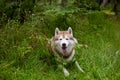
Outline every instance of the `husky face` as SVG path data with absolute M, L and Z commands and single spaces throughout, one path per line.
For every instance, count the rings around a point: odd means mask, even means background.
M 55 43 L 54 41 L 55 45 L 55 48 L 57 51 L 58 52 L 62 55 L 65 56 L 67 56 L 71 53 L 75 46 L 75 43 L 77 43 L 77 41 L 73 36 L 72 29 L 69 27 L 67 31 L 59 31 L 58 27 L 57 29 L 56 27 L 54 39 Z

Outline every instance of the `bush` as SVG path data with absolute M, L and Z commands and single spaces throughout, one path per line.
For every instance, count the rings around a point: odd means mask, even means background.
M 97 0 L 76 0 L 75 3 L 79 8 L 84 8 L 88 10 L 99 10 L 99 6 L 96 1 Z

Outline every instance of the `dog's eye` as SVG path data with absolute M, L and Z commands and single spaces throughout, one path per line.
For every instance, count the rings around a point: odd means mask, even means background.
M 54 39 L 57 40 L 58 40 L 58 38 Z
M 68 40 L 68 38 L 65 39 Z
M 60 40 L 62 40 L 61 37 Z
M 72 38 L 70 38 L 70 40 L 75 40 Z

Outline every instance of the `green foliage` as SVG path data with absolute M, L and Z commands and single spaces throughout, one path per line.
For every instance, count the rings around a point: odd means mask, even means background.
M 119 57 L 120 55 L 120 44 L 119 40 L 120 40 L 119 34 L 120 29 L 118 23 L 116 23 L 115 19 L 111 17 L 113 21 L 110 21 L 107 16 L 103 13 L 102 12 L 94 11 L 81 10 L 81 9 L 71 5 L 65 8 L 59 6 L 55 7 L 52 5 L 47 5 L 37 4 L 33 9 L 34 14 L 30 15 L 29 14 L 26 21 L 22 24 L 20 24 L 18 20 L 14 19 L 15 20 L 9 20 L 6 25 L 5 23 L 3 26 L 0 30 L 0 79 L 3 80 L 74 80 L 72 79 L 81 80 L 99 80 L 107 79 L 118 80 L 120 77 L 119 69 L 120 65 L 119 63 L 120 59 Z M 54 31 L 56 27 L 60 28 L 60 30 L 67 30 L 68 26 L 72 27 L 74 35 L 77 39 L 79 43 L 77 44 L 76 51 L 76 57 L 82 68 L 84 69 L 85 73 L 83 74 L 78 72 L 76 67 L 73 66 L 75 65 L 71 65 L 67 68 L 70 72 L 70 76 L 68 77 L 64 77 L 62 70 L 61 70 L 57 68 L 57 64 L 54 59 L 53 53 L 51 51 L 49 42 L 50 38 L 54 35 Z M 19 12 L 19 9 L 25 10 L 27 16 L 29 9 L 27 8 L 28 6 L 31 8 L 33 7 L 32 3 L 27 3 L 27 1 L 23 2 L 18 5 L 25 5 L 18 9 Z M 6 17 L 2 17 L 1 19 L 7 19 Z M 10 6 L 13 5 L 12 3 Z M 72 0 L 71 3 L 73 3 Z
M 40 14 L 47 9 L 48 10 L 55 9 L 57 8 L 53 6 L 56 5 L 59 7 L 62 7 L 58 5 L 58 1 L 55 0 L 54 2 L 52 1 L 48 1 L 48 2 L 46 1 L 41 1 L 41 2 L 33 0 L 23 0 L 13 1 L 9 1 L 1 0 L 0 5 L 1 9 L 0 7 L 0 15 L 1 13 L 0 17 L 1 17 L 0 21 L 0 25 L 2 25 L 12 19 L 19 21 L 20 23 L 24 23 L 24 21 L 28 20 L 33 13 L 37 13 L 37 11 L 39 15 Z M 68 2 L 67 7 L 64 7 L 69 9 L 74 8 L 74 12 L 76 9 L 77 11 L 79 6 L 79 8 L 84 8 L 85 11 L 87 7 L 87 9 L 93 9 L 91 10 L 98 9 L 97 6 L 98 6 L 96 2 L 93 0 L 94 1 L 85 0 L 81 0 L 83 1 L 76 0 L 77 2 L 75 3 L 80 3 L 80 5 L 78 5 L 78 7 L 75 7 L 74 2 L 76 1 L 73 0 L 69 1 Z M 48 3 L 51 2 L 53 2 L 47 5 L 44 5 Z M 46 3 L 44 4 L 43 4 L 41 3 Z M 50 5 L 52 4 L 54 5 Z
M 75 0 L 75 3 L 78 7 L 87 9 L 88 10 L 99 10 L 99 5 L 98 5 L 96 0 Z
M 24 23 L 25 20 L 29 19 L 30 14 L 31 14 L 35 3 L 34 0 L 29 0 L 21 1 L 23 0 L 13 1 L 9 1 L 1 0 L 0 5 L 1 9 L 0 7 L 0 15 L 1 13 L 0 17 L 1 17 L 0 21 L 0 25 L 1 25 L 7 22 L 12 19 L 19 21 L 20 23 Z

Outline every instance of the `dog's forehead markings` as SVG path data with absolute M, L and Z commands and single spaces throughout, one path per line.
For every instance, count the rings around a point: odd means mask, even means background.
M 58 35 L 59 35 L 64 38 L 67 36 L 71 36 L 70 35 L 68 31 L 59 31 Z

